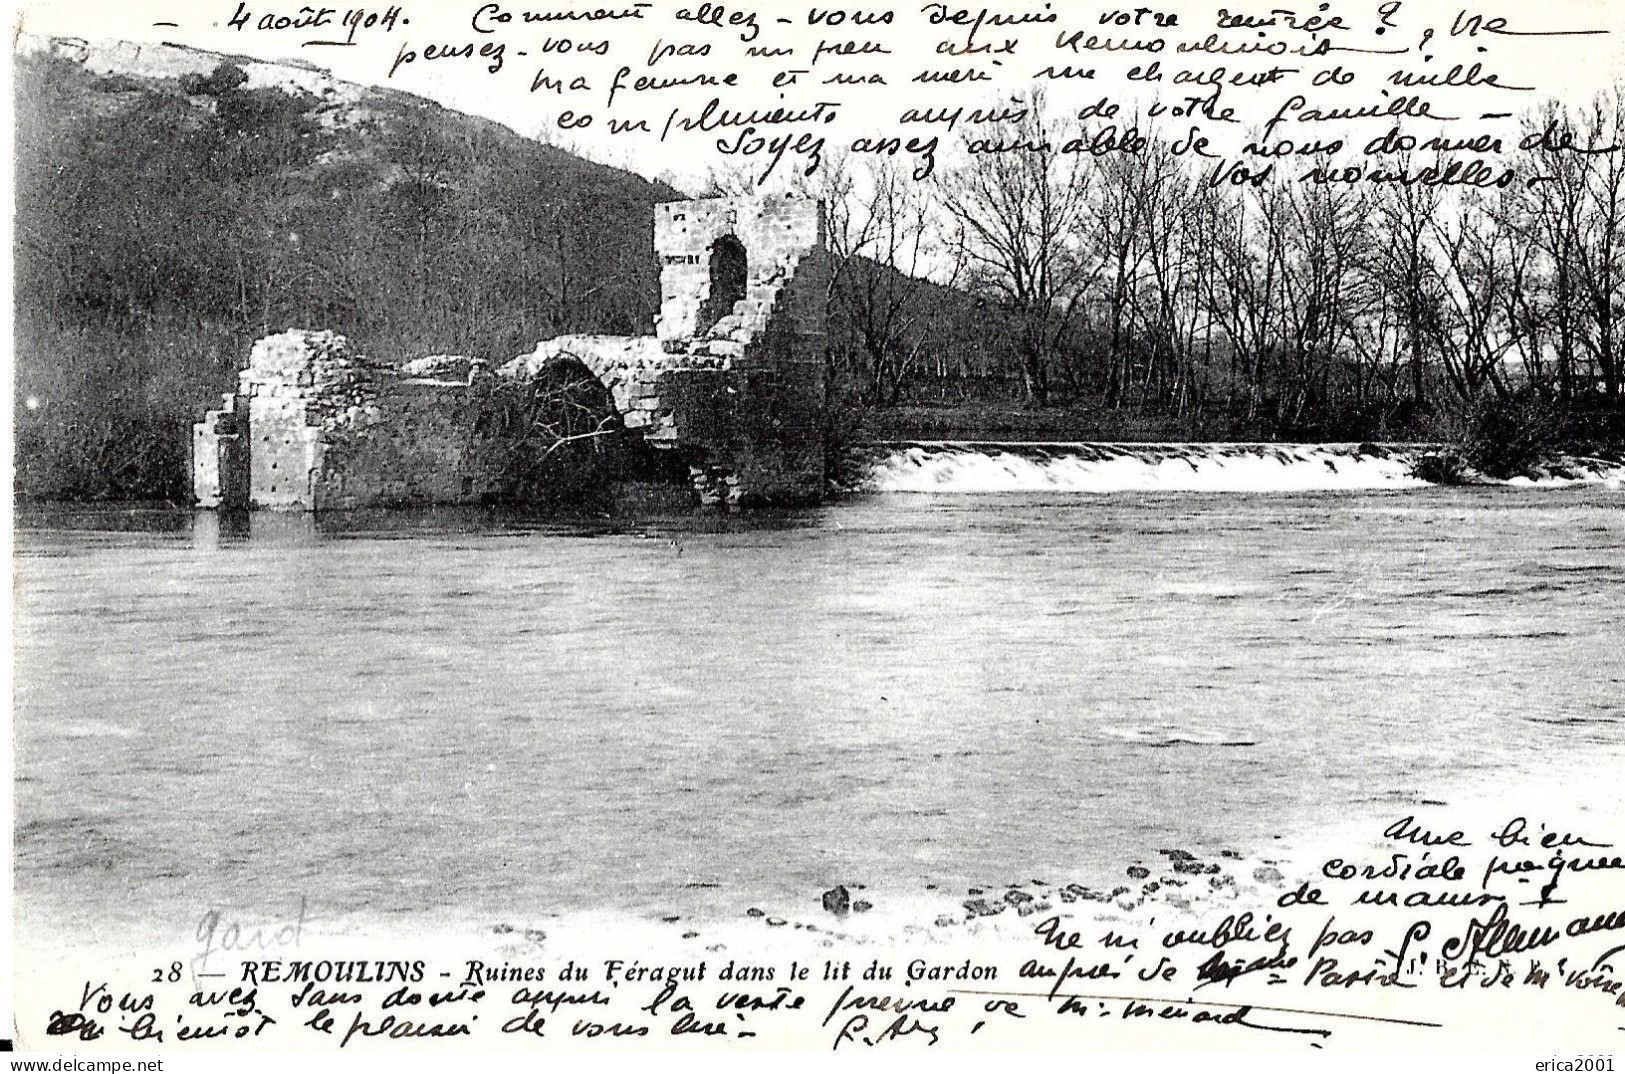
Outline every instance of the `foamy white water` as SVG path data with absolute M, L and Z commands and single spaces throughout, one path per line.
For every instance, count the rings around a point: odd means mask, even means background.
M 1625 490 L 1625 464 L 1611 460 L 1592 457 L 1568 457 L 1552 472 L 1538 478 L 1520 476 L 1509 479 L 1505 484 L 1515 487 L 1557 488 L 1578 485 L 1599 485 L 1616 490 Z
M 1045 443 L 912 442 L 876 447 L 861 489 L 874 492 L 983 493 L 1054 491 L 1105 493 L 1135 491 L 1216 492 L 1285 492 L 1402 489 L 1429 485 L 1415 474 L 1416 465 L 1430 445 L 1211 443 Z M 1599 484 L 1625 488 L 1625 467 L 1600 459 L 1567 460 L 1559 473 L 1541 479 L 1516 478 L 1510 484 L 1548 486 Z
M 867 489 L 886 492 L 1010 492 L 1059 490 L 1080 492 L 1171 491 L 1242 492 L 1404 488 L 1426 485 L 1411 472 L 1423 448 L 1362 445 L 1204 444 L 1018 444 L 954 442 L 898 444 L 875 462 Z

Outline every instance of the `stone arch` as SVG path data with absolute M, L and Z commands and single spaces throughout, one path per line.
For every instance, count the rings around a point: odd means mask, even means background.
M 509 445 L 502 450 L 507 466 L 502 499 L 520 502 L 585 499 L 597 494 L 623 468 L 626 448 L 624 418 L 613 387 L 601 373 L 577 355 L 563 353 L 545 360 L 527 377 L 510 383 L 511 401 L 501 434 Z
M 559 428 L 569 436 L 600 428 L 608 416 L 613 415 L 618 423 L 626 414 L 626 386 L 622 382 L 621 371 L 606 363 L 593 363 L 589 358 L 566 352 L 549 359 L 536 368 L 529 381 L 532 406 L 557 410 Z M 605 368 L 594 368 L 594 364 L 602 364 Z
M 552 452 L 539 472 L 541 480 L 577 492 L 597 486 L 601 491 L 610 480 L 667 483 L 686 482 L 687 453 L 665 449 L 675 447 L 674 423 L 661 392 L 661 377 L 668 367 L 664 361 L 651 365 L 650 357 L 666 358 L 653 338 L 644 341 L 653 349 L 643 352 L 576 342 L 576 349 L 560 349 L 531 367 L 532 397 L 559 396 L 570 410 L 558 431 L 568 436 L 595 434 L 565 443 Z
M 733 312 L 735 304 L 745 297 L 749 278 L 748 256 L 744 245 L 736 235 L 729 233 L 719 236 L 710 246 L 708 257 L 708 294 L 699 316 L 698 330 L 702 334 L 708 332 L 721 320 Z

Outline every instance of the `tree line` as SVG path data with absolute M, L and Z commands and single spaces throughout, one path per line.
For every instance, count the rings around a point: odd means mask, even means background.
M 1069 404 L 1173 416 L 1198 435 L 1323 438 L 1429 436 L 1486 412 L 1519 408 L 1603 439 L 1621 437 L 1621 382 L 1625 367 L 1625 152 L 1625 87 L 1576 110 L 1550 104 L 1526 117 L 1527 170 L 1540 179 L 1488 191 L 1422 183 L 1348 184 L 1307 182 L 1279 170 L 1258 184 L 1208 183 L 1202 167 L 1153 130 L 1136 151 L 1097 155 L 1056 152 L 1067 136 L 1036 94 L 984 142 L 1026 148 L 969 154 L 927 183 L 914 183 L 887 163 L 863 168 L 839 158 L 806 185 L 825 200 L 840 286 L 832 292 L 837 366 L 867 404 L 883 406 L 906 400 L 937 380 L 990 383 L 1033 407 Z M 933 352 L 922 326 L 938 319 L 940 295 L 926 275 L 979 301 L 998 346 Z M 1399 155 L 1391 172 L 1447 165 Z

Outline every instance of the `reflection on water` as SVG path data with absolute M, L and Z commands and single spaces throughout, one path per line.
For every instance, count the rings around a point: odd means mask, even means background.
M 333 540 L 410 538 L 460 532 L 483 535 L 537 533 L 584 537 L 615 533 L 717 533 L 818 525 L 818 515 L 794 510 L 757 510 L 731 513 L 691 509 L 684 503 L 652 506 L 642 501 L 609 509 L 477 507 L 456 506 L 410 509 L 367 509 L 319 514 L 272 511 L 188 511 L 161 504 L 113 507 L 72 504 L 30 505 L 18 523 L 32 534 L 53 534 L 70 544 L 130 543 L 130 534 L 149 534 L 161 539 L 188 536 L 194 549 L 215 550 L 253 542 L 258 546 L 315 544 Z M 25 552 L 49 556 L 62 551 L 43 545 Z
M 375 923 L 449 916 L 472 923 L 597 907 L 697 917 L 803 904 L 838 880 L 898 894 L 1031 877 L 1101 881 L 1159 847 L 1256 849 L 1364 806 L 1444 799 L 1465 782 L 1617 763 L 1625 716 L 1625 521 L 1617 492 L 1457 490 L 1309 496 L 861 496 L 815 510 L 750 514 L 624 512 L 566 517 L 454 511 L 309 516 L 73 508 L 24 514 L 17 537 L 17 884 L 24 909 L 97 926 L 195 920 L 201 906 L 289 907 L 308 894 L 318 915 Z

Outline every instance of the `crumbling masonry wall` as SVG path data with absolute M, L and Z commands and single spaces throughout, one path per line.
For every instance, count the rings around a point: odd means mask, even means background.
M 655 246 L 661 262 L 662 303 L 654 337 L 566 336 L 545 341 L 492 374 L 478 359 L 424 359 L 396 368 L 369 362 L 331 332 L 292 331 L 258 341 L 235 391 L 193 429 L 194 492 L 200 506 L 322 510 L 403 504 L 475 504 L 513 495 L 516 443 L 527 431 L 514 425 L 514 394 L 561 363 L 578 363 L 602 384 L 622 424 L 656 451 L 677 453 L 704 502 L 808 502 L 823 494 L 824 313 L 830 277 L 820 203 L 784 198 L 730 198 L 672 203 L 655 207 Z M 729 269 L 719 286 L 712 276 L 715 262 Z M 743 293 L 731 304 L 717 295 L 741 287 Z
M 356 354 L 345 338 L 332 333 L 295 330 L 257 341 L 236 392 L 194 428 L 194 485 L 199 506 L 318 510 L 388 505 L 477 503 L 502 496 L 511 478 L 512 456 L 504 437 L 490 425 L 510 409 L 493 378 L 474 362 L 463 380 L 411 376 L 411 371 L 379 366 Z

